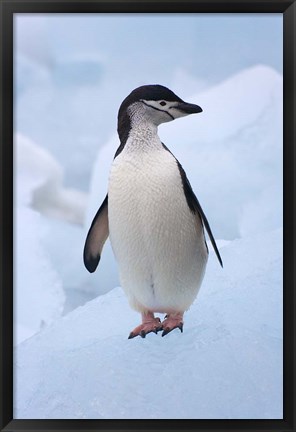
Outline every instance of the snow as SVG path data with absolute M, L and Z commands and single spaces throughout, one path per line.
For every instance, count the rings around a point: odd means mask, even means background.
M 212 88 L 192 96 L 189 101 L 200 105 L 204 109 L 203 113 L 161 126 L 159 132 L 163 141 L 181 162 L 208 217 L 217 238 L 232 239 L 264 230 L 274 229 L 282 226 L 283 109 L 283 85 L 282 76 L 269 67 L 258 65 L 241 72 Z
M 14 319 L 15 323 L 14 344 L 17 344 L 39 331 L 45 325 L 47 325 L 62 315 L 64 300 L 64 293 L 59 276 L 52 264 L 44 247 L 43 242 L 47 235 L 48 225 L 39 212 L 32 208 L 34 192 L 42 189 L 46 184 L 56 188 L 61 176 L 61 169 L 45 150 L 40 148 L 27 138 L 17 134 L 15 138 L 15 163 L 17 170 L 15 194 L 16 199 L 15 220 L 15 283 L 16 289 L 14 295 Z M 39 163 L 35 164 L 37 158 Z
M 16 167 L 19 179 L 18 183 L 17 200 L 24 200 L 28 203 L 35 209 L 47 216 L 79 224 L 83 223 L 85 209 L 86 205 L 87 195 L 77 189 L 63 187 L 63 170 L 61 166 L 46 149 L 39 146 L 27 137 L 17 133 L 15 136 L 16 152 Z
M 44 240 L 43 243 L 54 267 L 58 273 L 63 283 L 63 288 L 66 295 L 66 299 L 63 313 L 66 313 L 78 306 L 93 298 L 101 292 L 106 292 L 104 285 L 104 278 L 98 281 L 90 277 L 83 264 L 83 250 L 85 239 L 85 233 L 83 229 L 76 224 L 72 224 L 59 220 L 47 219 L 48 225 L 48 234 Z
M 29 337 L 59 317 L 63 313 L 65 304 L 65 291 L 68 287 L 66 278 L 73 265 L 78 266 L 78 259 L 68 262 L 71 254 L 65 251 L 69 243 L 70 233 L 75 233 L 72 245 L 76 245 L 80 235 L 79 251 L 82 247 L 82 238 L 84 234 L 82 228 L 76 225 L 82 223 L 86 199 L 85 194 L 75 190 L 63 187 L 63 172 L 62 168 L 47 150 L 42 148 L 28 138 L 20 134 L 15 134 L 15 165 L 17 170 L 15 196 L 16 210 L 15 214 L 16 240 L 15 266 L 16 272 L 15 311 L 15 326 L 14 343 L 16 344 Z M 47 244 L 50 238 L 54 239 L 54 245 L 51 250 Z M 64 227 L 59 233 L 54 229 L 58 224 Z M 58 265 L 53 257 L 57 258 L 60 252 L 60 260 Z M 66 240 L 61 235 L 69 234 Z M 69 222 L 76 223 L 70 226 Z M 83 270 L 80 265 L 80 273 Z
M 53 267 L 42 244 L 42 241 L 46 235 L 46 223 L 41 219 L 40 214 L 25 206 L 18 205 L 16 209 L 15 251 L 15 282 L 17 289 L 14 294 L 14 319 L 16 324 L 14 336 L 14 345 L 18 343 L 37 332 L 44 326 L 52 322 L 60 316 L 63 310 L 64 296 L 61 281 L 56 271 Z
M 116 288 L 68 314 L 17 347 L 15 353 L 15 418 L 30 419 L 79 418 L 83 419 L 134 418 L 158 419 L 162 418 L 239 419 L 282 419 L 282 229 L 230 242 L 221 247 L 225 269 L 220 268 L 215 256 L 211 254 L 204 283 L 196 300 L 185 316 L 184 333 L 174 331 L 163 338 L 159 335 L 149 334 L 144 338 L 126 339 L 129 333 L 139 322 L 140 316 L 130 309 L 121 288 Z

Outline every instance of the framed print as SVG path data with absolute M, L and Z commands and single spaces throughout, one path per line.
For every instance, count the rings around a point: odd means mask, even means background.
M 295 430 L 295 319 L 294 278 L 295 162 L 295 1 L 256 0 L 238 1 L 54 1 L 0 0 L 1 12 L 1 312 L 1 430 L 70 430 Z

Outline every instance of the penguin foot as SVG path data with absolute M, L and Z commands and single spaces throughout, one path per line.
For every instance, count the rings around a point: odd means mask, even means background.
M 128 339 L 131 339 L 137 336 L 142 336 L 140 337 L 145 338 L 147 334 L 153 332 L 157 334 L 158 331 L 162 330 L 162 326 L 160 318 L 155 318 L 154 315 L 149 313 L 149 315 L 142 315 L 142 317 L 143 323 L 135 328 L 129 335 Z
M 176 328 L 179 328 L 182 333 L 183 331 L 183 313 L 175 313 L 171 314 L 167 314 L 162 324 L 163 333 L 162 331 L 162 337 L 166 335 Z

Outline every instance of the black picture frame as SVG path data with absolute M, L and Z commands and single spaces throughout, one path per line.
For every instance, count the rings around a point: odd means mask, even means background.
M 1 45 L 0 120 L 0 172 L 1 176 L 0 187 L 0 239 L 1 247 L 0 266 L 1 288 L 0 294 L 1 310 L 1 330 L 0 334 L 1 356 L 1 380 L 0 427 L 1 431 L 44 431 L 107 430 L 118 431 L 125 430 L 158 431 L 166 429 L 171 430 L 204 430 L 219 431 L 223 430 L 248 431 L 274 430 L 289 431 L 296 431 L 295 412 L 295 318 L 295 222 L 295 142 L 296 60 L 295 56 L 296 8 L 295 0 L 229 0 L 225 1 L 215 0 L 111 0 L 60 0 L 0 0 L 0 41 Z M 284 39 L 284 177 L 284 399 L 284 414 L 282 420 L 13 420 L 13 413 L 13 14 L 26 13 L 102 13 L 106 12 L 131 13 L 139 12 L 144 13 L 167 12 L 171 13 L 196 12 L 219 13 L 283 13 Z

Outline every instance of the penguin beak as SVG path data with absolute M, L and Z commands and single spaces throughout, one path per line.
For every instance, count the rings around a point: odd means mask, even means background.
M 176 108 L 181 111 L 187 114 L 200 113 L 203 111 L 201 107 L 197 105 L 185 102 L 180 102 Z

